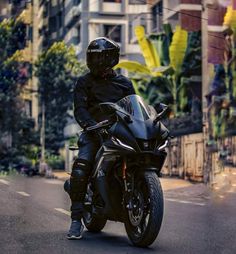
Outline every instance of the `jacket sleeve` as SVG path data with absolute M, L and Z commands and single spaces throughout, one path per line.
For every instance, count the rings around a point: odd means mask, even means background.
M 97 124 L 96 123 L 96 122 L 91 116 L 88 110 L 88 94 L 84 80 L 81 78 L 79 78 L 76 83 L 75 85 L 74 92 L 74 116 L 79 125 L 83 128 Z
M 135 90 L 131 81 L 129 79 L 128 82 L 129 80 L 128 84 L 129 88 L 127 95 L 128 96 L 129 95 L 136 94 L 135 91 Z

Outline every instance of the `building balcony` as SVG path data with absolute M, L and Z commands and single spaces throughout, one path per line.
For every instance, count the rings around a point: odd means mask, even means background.
M 183 10 L 190 11 L 200 11 L 202 10 L 201 1 L 199 0 L 172 0 L 170 1 L 164 1 L 163 3 L 163 7 L 164 19 L 175 18 L 175 16 L 178 16 L 179 12 Z
M 146 5 L 142 4 L 137 4 L 133 5 L 131 4 L 129 5 L 128 5 L 127 9 L 127 13 L 130 14 L 137 14 L 149 12 L 147 3 Z
M 77 6 L 73 6 L 69 12 L 65 15 L 65 26 L 70 26 L 70 25 L 74 20 L 80 16 L 82 9 L 82 3 L 81 3 Z
M 102 3 L 101 12 L 106 13 L 123 13 L 122 3 L 108 2 L 104 2 Z

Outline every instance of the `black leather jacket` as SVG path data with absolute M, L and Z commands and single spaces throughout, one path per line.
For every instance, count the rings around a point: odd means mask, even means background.
M 74 94 L 74 114 L 75 118 L 79 125 L 83 128 L 93 125 L 100 121 L 105 120 L 106 118 L 99 108 L 99 103 L 104 102 L 116 102 L 126 96 L 131 94 L 135 94 L 135 92 L 131 81 L 124 76 L 117 74 L 114 72 L 105 78 L 95 76 L 90 73 L 88 73 L 78 78 L 78 79 L 75 85 Z

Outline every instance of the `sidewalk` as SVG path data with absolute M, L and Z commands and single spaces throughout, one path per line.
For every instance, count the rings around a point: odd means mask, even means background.
M 68 172 L 61 170 L 60 171 L 58 170 L 59 171 L 53 170 L 53 175 L 58 179 L 64 181 L 68 179 L 69 177 L 70 179 L 70 174 Z
M 212 188 L 214 191 L 222 194 L 227 193 L 236 193 L 236 168 L 232 167 L 227 167 L 223 172 L 215 176 L 214 183 Z
M 189 188 L 197 189 L 196 186 L 200 186 L 197 188 L 202 189 L 203 189 L 204 184 L 194 184 L 188 181 L 182 179 L 172 178 L 160 178 L 163 190 L 166 191 L 178 189 L 190 187 Z M 54 176 L 58 179 L 64 181 L 70 177 L 70 174 L 64 171 L 53 171 Z

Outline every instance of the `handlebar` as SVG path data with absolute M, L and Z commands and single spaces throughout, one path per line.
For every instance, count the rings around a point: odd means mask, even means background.
M 86 128 L 85 131 L 90 131 L 97 130 L 108 126 L 112 123 L 108 120 L 103 120 L 105 121 L 102 121 L 98 123 L 97 124 Z

